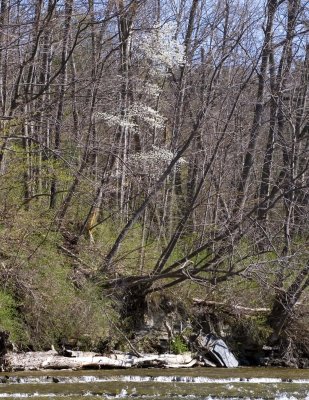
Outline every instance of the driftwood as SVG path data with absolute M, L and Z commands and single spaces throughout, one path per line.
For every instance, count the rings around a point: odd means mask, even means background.
M 224 307 L 227 309 L 233 310 L 236 313 L 253 314 L 264 313 L 268 313 L 272 310 L 271 309 L 270 307 L 248 307 L 229 303 L 225 302 L 221 302 L 209 300 L 206 300 L 195 298 L 194 297 L 193 302 L 196 305 L 214 307 Z M 295 308 L 301 309 L 302 308 L 307 306 L 302 302 L 299 301 L 295 303 Z
M 167 354 L 160 355 L 146 354 L 140 357 L 125 353 L 114 353 L 107 356 L 94 353 L 75 352 L 74 357 L 67 357 L 60 355 L 54 351 L 47 352 L 7 353 L 4 358 L 4 368 L 7 370 L 32 370 L 55 369 L 74 369 L 97 368 L 113 368 L 148 367 L 183 368 L 191 367 L 199 362 L 190 353 L 186 353 L 181 355 Z
M 199 305 L 203 305 L 211 307 L 227 307 L 236 312 L 253 313 L 265 313 L 270 312 L 270 308 L 266 307 L 254 307 L 256 308 L 242 306 L 233 304 L 230 304 L 226 302 L 221 302 L 208 300 L 204 300 L 195 298 L 193 300 L 194 304 Z
M 117 352 L 115 351 L 110 354 L 99 354 L 92 352 L 84 352 L 69 350 L 65 350 L 65 354 L 59 354 L 55 349 L 45 352 L 28 352 L 20 353 L 11 351 L 12 347 L 11 348 L 3 344 L 7 340 L 7 336 L 3 335 L 3 343 L 0 341 L 0 366 L 2 370 L 33 370 L 56 369 L 73 369 L 75 370 L 89 368 L 119 368 L 142 367 L 181 368 L 187 368 L 196 365 L 230 367 L 234 367 L 238 366 L 238 362 L 221 338 L 216 337 L 212 334 L 206 334 L 201 331 L 193 344 L 196 350 L 195 354 L 188 352 L 181 354 L 141 354 L 136 351 L 129 353 Z M 1 350 L 1 342 L 2 343 L 2 353 Z

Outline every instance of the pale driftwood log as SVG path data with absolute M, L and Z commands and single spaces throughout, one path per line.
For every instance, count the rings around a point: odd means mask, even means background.
M 5 363 L 4 368 L 7 370 L 33 370 L 56 369 L 72 369 L 95 368 L 127 368 L 141 366 L 157 366 L 169 368 L 176 368 L 191 367 L 197 363 L 191 353 L 186 353 L 181 355 L 165 354 L 161 355 L 145 354 L 140 357 L 124 353 L 112 354 L 108 356 L 98 355 L 95 353 L 90 353 L 76 352 L 76 357 L 67 357 L 59 355 L 53 351 L 47 352 L 38 352 L 16 353 L 10 352 L 5 355 L 4 360 Z
M 257 307 L 255 308 L 242 306 L 233 304 L 229 304 L 225 302 L 220 302 L 208 300 L 205 300 L 194 298 L 193 301 L 195 304 L 209 306 L 227 306 L 232 309 L 238 311 L 257 313 L 269 312 L 271 308 L 265 307 Z

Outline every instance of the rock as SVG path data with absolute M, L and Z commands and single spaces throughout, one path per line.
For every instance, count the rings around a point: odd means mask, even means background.
M 198 351 L 205 352 L 211 354 L 213 358 L 219 366 L 224 367 L 231 368 L 238 367 L 239 364 L 237 360 L 223 340 L 219 338 L 212 334 L 208 334 L 206 335 L 201 331 L 198 337 L 197 336 L 196 342 L 198 346 Z
M 285 383 L 289 382 L 289 383 L 293 382 L 293 380 L 289 378 L 282 378 L 282 382 L 286 382 Z
M 299 368 L 304 369 L 309 369 L 309 359 L 307 358 L 301 358 L 299 361 Z

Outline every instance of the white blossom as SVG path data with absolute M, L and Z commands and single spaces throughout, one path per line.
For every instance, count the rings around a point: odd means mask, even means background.
M 156 110 L 150 107 L 140 103 L 134 103 L 127 112 L 132 116 L 140 118 L 151 126 L 151 127 L 162 128 L 164 127 L 165 120 L 163 116 Z
M 161 94 L 163 89 L 157 84 L 153 82 L 148 82 L 142 79 L 136 78 L 136 89 L 137 93 L 148 96 L 152 99 L 157 97 Z
M 145 84 L 144 90 L 146 94 L 152 97 L 158 97 L 162 91 L 162 87 L 161 89 L 157 84 L 154 84 L 147 82 Z
M 172 160 L 175 158 L 175 154 L 169 150 L 165 148 L 161 148 L 156 146 L 152 146 L 152 150 L 147 152 L 143 152 L 137 153 L 132 155 L 129 159 L 130 168 L 136 172 L 140 172 L 154 178 L 158 177 Z M 181 157 L 176 164 L 176 168 L 183 164 L 188 163 L 185 159 Z
M 169 68 L 184 64 L 185 60 L 185 47 L 175 39 L 176 25 L 174 22 L 167 22 L 163 26 L 155 25 L 151 32 L 149 32 L 144 36 L 140 45 L 140 49 L 142 50 L 146 57 L 153 61 L 154 66 L 158 72 L 162 72 Z
M 126 110 L 125 115 L 117 114 L 119 115 L 114 115 L 104 112 L 100 112 L 96 113 L 96 117 L 102 118 L 110 127 L 114 126 L 118 126 L 130 128 L 134 129 L 137 128 L 137 124 L 132 119 L 138 117 L 152 127 L 163 128 L 165 123 L 165 118 L 157 111 L 150 107 L 140 103 L 134 103 Z
M 104 112 L 96 112 L 96 117 L 102 118 L 107 124 L 107 125 L 111 127 L 114 126 L 118 126 L 130 128 L 136 128 L 137 125 L 129 120 L 128 116 L 116 115 L 109 114 Z

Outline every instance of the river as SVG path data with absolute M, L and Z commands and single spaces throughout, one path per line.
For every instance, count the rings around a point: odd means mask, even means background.
M 34 398 L 37 400 L 56 399 L 76 400 L 87 399 L 91 400 L 100 398 L 112 400 L 121 398 L 125 399 L 166 400 L 186 399 L 191 400 L 210 400 L 229 399 L 234 400 L 243 399 L 309 400 L 309 370 L 262 368 L 242 368 L 233 369 L 200 368 L 184 369 L 143 369 L 117 370 L 57 371 L 0 373 L 0 399 Z

